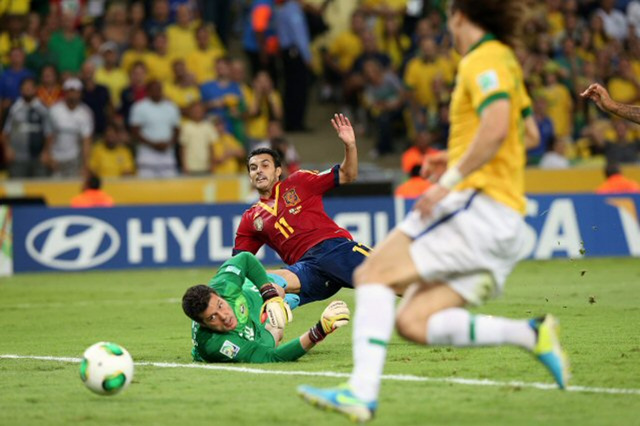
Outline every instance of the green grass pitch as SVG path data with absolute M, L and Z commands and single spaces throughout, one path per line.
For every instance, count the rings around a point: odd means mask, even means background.
M 572 362 L 573 385 L 595 388 L 632 389 L 630 394 L 547 390 L 507 384 L 511 381 L 551 383 L 551 377 L 527 352 L 511 347 L 470 349 L 430 348 L 409 344 L 396 337 L 390 343 L 385 374 L 405 374 L 435 378 L 487 379 L 504 383 L 495 387 L 441 382 L 384 381 L 375 425 L 570 425 L 637 424 L 640 407 L 640 260 L 634 259 L 522 262 L 509 279 L 504 296 L 480 309 L 485 313 L 523 318 L 553 311 L 561 321 L 564 342 Z M 132 386 L 121 394 L 109 398 L 92 394 L 81 384 L 76 363 L 53 361 L 0 358 L 0 425 L 60 424 L 151 425 L 167 424 L 284 425 L 332 425 L 349 424 L 342 417 L 317 411 L 306 405 L 295 394 L 296 386 L 303 383 L 321 386 L 334 386 L 345 379 L 329 377 L 270 375 L 231 371 L 137 366 Z M 205 269 L 189 270 L 173 270 L 32 274 L 0 279 L 0 354 L 80 357 L 84 349 L 97 341 L 110 340 L 125 346 L 136 361 L 188 364 L 190 360 L 190 323 L 181 312 L 179 299 L 187 286 L 208 280 L 213 271 Z M 253 366 L 267 370 L 349 372 L 351 367 L 351 326 L 335 333 L 296 363 Z M 297 337 L 316 321 L 325 304 L 321 302 L 298 309 L 284 339 Z M 353 307 L 353 290 L 344 290 L 338 295 Z

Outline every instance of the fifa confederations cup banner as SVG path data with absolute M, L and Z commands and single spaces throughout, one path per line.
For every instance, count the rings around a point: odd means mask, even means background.
M 221 204 L 217 205 L 169 205 L 83 209 L 33 207 L 14 207 L 13 212 L 13 271 L 20 272 L 52 270 L 73 271 L 96 269 L 150 268 L 163 267 L 202 267 L 219 265 L 231 256 L 235 232 L 247 204 Z M 640 256 L 640 195 L 554 195 L 529 197 L 527 209 L 527 244 L 521 256 L 536 259 L 596 257 L 601 256 Z M 372 246 L 379 242 L 409 210 L 413 202 L 389 197 L 360 197 L 356 198 L 328 198 L 324 203 L 327 212 L 339 225 L 349 230 L 357 241 Z M 257 256 L 268 266 L 283 263 L 270 249 L 261 249 Z

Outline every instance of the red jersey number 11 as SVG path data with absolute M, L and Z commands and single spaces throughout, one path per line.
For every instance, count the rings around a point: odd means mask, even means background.
M 282 217 L 275 223 L 274 227 L 287 239 L 291 236 L 290 235 L 294 233 L 294 229 L 289 225 L 284 217 Z

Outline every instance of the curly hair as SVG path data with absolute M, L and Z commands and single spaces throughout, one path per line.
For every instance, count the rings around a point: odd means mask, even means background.
M 526 6 L 522 0 L 452 0 L 450 4 L 450 14 L 459 11 L 463 14 L 471 21 L 486 31 L 492 33 L 500 41 L 513 47 L 520 34 L 523 18 Z

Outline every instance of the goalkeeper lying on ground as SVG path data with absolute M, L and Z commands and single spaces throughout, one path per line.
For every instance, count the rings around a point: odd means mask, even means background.
M 332 301 L 324 311 L 318 323 L 300 337 L 280 345 L 286 323 L 292 321 L 292 312 L 283 300 L 284 290 L 271 282 L 263 266 L 251 253 L 243 252 L 225 262 L 207 285 L 197 285 L 189 288 L 181 299 L 184 313 L 193 320 L 192 329 L 193 350 L 192 355 L 195 361 L 216 362 L 239 362 L 260 363 L 293 361 L 302 356 L 325 337 L 349 321 L 350 315 L 346 303 L 339 301 Z

